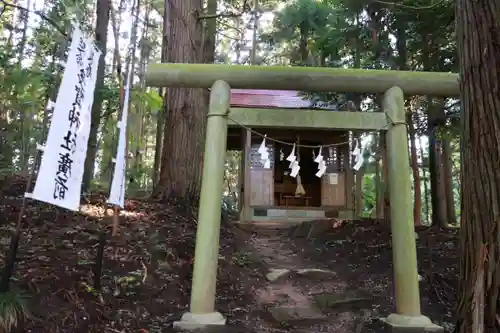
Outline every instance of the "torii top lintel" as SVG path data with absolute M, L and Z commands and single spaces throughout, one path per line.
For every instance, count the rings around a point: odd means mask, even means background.
M 458 74 L 454 73 L 408 71 L 355 69 L 320 67 L 255 66 L 237 65 L 207 64 L 158 63 L 149 65 L 146 75 L 146 84 L 150 86 L 163 87 L 210 88 L 215 81 L 222 80 L 227 82 L 233 89 L 260 89 L 293 90 L 312 92 L 370 93 L 382 93 L 395 86 L 400 87 L 406 95 L 429 95 L 443 97 L 457 97 L 459 93 Z

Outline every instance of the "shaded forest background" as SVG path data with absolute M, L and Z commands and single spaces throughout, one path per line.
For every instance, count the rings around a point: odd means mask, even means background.
M 195 199 L 199 192 L 204 131 L 207 91 L 171 89 L 167 91 L 147 88 L 144 78 L 147 64 L 160 61 L 181 62 L 338 67 L 457 72 L 454 4 L 450 1 L 440 1 L 429 4 L 416 0 L 402 4 L 379 1 L 340 0 L 256 1 L 232 1 L 134 0 L 60 1 L 26 0 L 0 3 L 0 83 L 0 174 L 29 174 L 35 162 L 36 143 L 43 142 L 50 122 L 50 113 L 44 110 L 49 99 L 54 99 L 61 76 L 72 22 L 78 22 L 87 33 L 94 36 L 104 54 L 99 67 L 86 169 L 83 189 L 88 193 L 94 190 L 108 191 L 111 175 L 111 160 L 117 145 L 116 124 L 120 111 L 120 95 L 127 63 L 134 69 L 128 128 L 127 196 L 146 196 L 151 194 L 164 199 Z M 457 100 L 417 96 L 407 100 L 411 170 L 400 170 L 413 173 L 415 224 L 456 225 L 459 209 L 459 104 Z M 374 134 L 360 134 L 366 149 L 366 163 L 358 174 L 353 199 L 355 216 L 380 216 L 384 209 L 383 139 Z M 352 102 L 367 112 L 377 111 L 379 96 L 324 93 L 303 98 L 330 103 L 343 110 Z M 230 207 L 236 207 L 239 152 L 228 152 L 224 201 Z M 188 172 L 180 172 L 176 165 L 195 165 Z

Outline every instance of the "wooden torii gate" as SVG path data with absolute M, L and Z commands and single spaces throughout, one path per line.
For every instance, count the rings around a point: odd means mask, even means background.
M 428 95 L 444 97 L 454 97 L 459 95 L 458 74 L 448 73 L 300 67 L 219 65 L 211 64 L 180 64 L 164 63 L 150 65 L 146 74 L 146 82 L 149 86 L 187 88 L 211 88 L 206 134 L 205 149 L 204 164 L 201 190 L 190 308 L 174 326 L 183 329 L 194 329 L 209 325 L 224 325 L 226 321 L 222 314 L 215 310 L 215 302 L 222 194 L 228 124 L 233 120 L 246 126 L 273 125 L 288 126 L 292 128 L 322 128 L 375 131 L 386 128 L 388 155 L 388 168 L 394 280 L 396 304 L 396 312 L 383 319 L 393 331 L 438 332 L 443 330 L 421 313 L 415 235 L 412 214 L 411 178 L 409 173 L 408 144 L 404 103 L 404 96 L 419 95 Z M 280 111 L 252 113 L 251 109 L 230 109 L 230 88 L 247 89 L 272 89 L 322 92 L 383 93 L 383 113 L 349 112 L 319 112 L 295 110 L 292 118 L 289 112 Z

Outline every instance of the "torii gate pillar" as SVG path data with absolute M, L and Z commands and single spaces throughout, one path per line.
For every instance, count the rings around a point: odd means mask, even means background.
M 211 325 L 226 325 L 226 320 L 220 313 L 215 310 L 216 282 L 219 253 L 220 223 L 221 219 L 221 200 L 223 192 L 222 188 L 226 155 L 227 134 L 228 126 L 228 116 L 230 105 L 230 87 L 225 81 L 216 81 L 213 85 L 211 90 L 206 134 L 204 159 L 197 228 L 191 297 L 190 311 L 184 314 L 180 321 L 174 323 L 174 328 L 185 330 L 192 330 Z
M 412 213 L 412 200 L 410 170 L 408 155 L 408 142 L 404 102 L 404 92 L 398 87 L 393 87 L 386 91 L 383 102 L 383 109 L 388 119 L 389 127 L 386 133 L 388 152 L 388 180 L 389 186 L 392 242 L 393 266 L 396 313 L 390 315 L 383 320 L 393 332 L 442 332 L 443 328 L 432 323 L 429 318 L 421 314 L 419 286 L 417 265 L 416 242 Z

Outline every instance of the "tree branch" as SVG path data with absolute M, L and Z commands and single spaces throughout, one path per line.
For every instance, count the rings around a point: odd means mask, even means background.
M 224 13 L 212 14 L 198 15 L 197 19 L 200 20 L 208 19 L 221 18 L 233 18 L 242 16 L 245 12 L 237 13 L 229 12 Z
M 224 30 L 217 30 L 217 34 L 218 34 L 228 39 L 235 41 L 239 41 L 241 39 L 238 37 L 231 37 L 221 32 L 222 31 Z
M 3 8 L 1 8 L 0 15 L 4 12 L 5 8 L 14 8 L 28 13 L 32 13 L 38 16 L 43 20 L 50 24 L 51 25 L 59 32 L 64 36 L 67 37 L 67 33 L 52 19 L 48 17 L 43 13 L 42 12 L 37 10 L 33 11 L 29 9 L 15 4 L 9 3 L 4 0 L 0 0 L 0 3 L 3 4 Z
M 238 34 L 243 35 L 246 33 L 241 29 L 233 26 L 223 20 L 222 20 L 218 22 L 218 23 L 226 27 L 226 28 L 235 30 Z
M 209 19 L 224 18 L 232 18 L 239 17 L 246 13 L 248 13 L 251 9 L 248 3 L 248 0 L 244 0 L 242 6 L 241 10 L 239 13 L 233 12 L 226 12 L 215 14 L 203 14 L 203 15 L 198 13 L 197 18 L 199 20 Z

